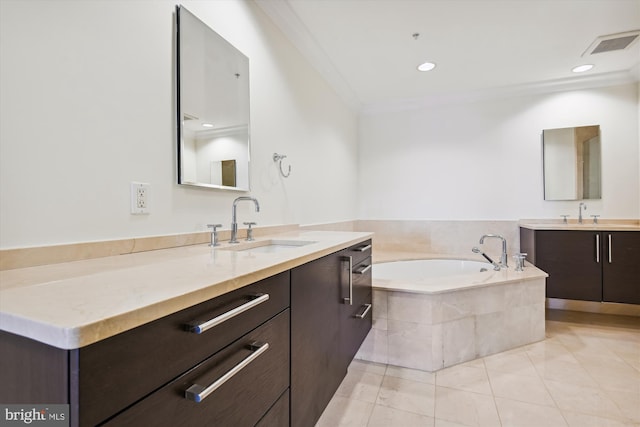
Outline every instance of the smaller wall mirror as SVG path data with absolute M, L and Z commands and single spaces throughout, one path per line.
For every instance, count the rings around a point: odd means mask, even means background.
M 599 125 L 543 130 L 543 161 L 544 183 L 544 200 L 568 200 L 601 199 L 601 152 L 600 129 Z
M 249 136 L 249 59 L 181 5 L 176 9 L 177 35 L 177 96 L 178 184 L 242 191 L 250 191 L 249 168 L 250 151 Z

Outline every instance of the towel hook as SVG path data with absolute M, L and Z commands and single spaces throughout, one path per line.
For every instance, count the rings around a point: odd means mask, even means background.
M 286 158 L 288 156 L 284 155 L 281 155 L 277 153 L 273 153 L 273 161 L 275 162 L 279 162 L 279 167 L 281 175 L 285 178 L 289 177 L 289 176 L 291 172 L 291 165 L 288 165 L 288 168 L 286 173 L 283 171 L 282 160 Z

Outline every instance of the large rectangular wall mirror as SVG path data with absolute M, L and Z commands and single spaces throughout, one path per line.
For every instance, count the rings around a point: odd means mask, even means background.
M 568 200 L 601 199 L 601 150 L 600 129 L 599 125 L 543 130 L 543 158 L 544 180 L 544 200 Z
M 249 82 L 249 59 L 181 5 L 176 8 L 177 41 L 176 46 L 177 103 L 178 184 L 242 191 L 250 191 L 249 166 L 250 157 Z

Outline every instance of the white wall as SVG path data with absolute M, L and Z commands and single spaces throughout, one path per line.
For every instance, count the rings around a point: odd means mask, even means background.
M 184 1 L 185 6 L 251 58 L 252 194 L 260 200 L 262 211 L 256 215 L 249 204 L 241 205 L 239 221 L 255 220 L 260 225 L 327 222 L 355 219 L 486 219 L 551 218 L 566 213 L 576 216 L 577 202 L 545 202 L 542 198 L 541 129 L 596 124 L 602 125 L 603 201 L 588 201 L 588 213 L 613 218 L 640 217 L 640 114 L 638 106 L 640 87 L 631 85 L 443 106 L 407 112 L 376 114 L 358 119 L 253 3 L 240 0 Z M 173 38 L 174 1 L 116 0 L 1 0 L 0 11 L 0 249 L 188 232 L 203 230 L 206 223 L 219 222 L 229 226 L 232 199 L 245 193 L 205 190 L 177 185 L 174 129 Z M 132 180 L 151 183 L 151 215 L 129 215 L 129 184 Z M 287 155 L 293 169 L 290 179 L 281 178 L 271 157 L 275 151 Z
M 578 201 L 543 201 L 541 133 L 543 129 L 600 124 L 602 145 L 603 200 L 587 200 L 588 214 L 600 214 L 604 218 L 638 218 L 640 214 L 640 149 L 637 83 L 603 88 L 446 105 L 410 111 L 373 114 L 362 117 L 359 164 L 359 217 L 373 219 L 491 219 L 558 218 L 561 213 L 577 217 Z
M 178 186 L 176 176 L 173 41 L 175 1 L 116 0 L 74 1 L 53 0 L 0 1 L 0 124 L 0 249 L 177 233 L 205 230 L 205 223 L 220 222 L 229 228 L 232 199 L 246 193 L 207 190 Z M 259 225 L 337 221 L 356 217 L 357 118 L 253 3 L 240 0 L 186 1 L 180 2 L 250 58 L 251 80 L 252 151 L 251 156 L 252 195 L 259 199 L 262 211 L 256 215 L 249 204 L 240 205 L 238 221 L 256 220 Z M 131 180 L 150 183 L 150 216 L 132 216 L 129 212 Z M 287 155 L 293 167 L 290 178 L 282 180 L 271 157 L 275 151 Z

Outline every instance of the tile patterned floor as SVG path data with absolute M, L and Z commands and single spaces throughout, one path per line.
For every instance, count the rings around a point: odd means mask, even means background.
M 489 427 L 493 426 L 534 427 L 597 427 L 640 426 L 640 318 L 560 311 L 547 311 L 546 337 L 544 341 L 458 365 L 433 373 L 355 360 L 350 366 L 348 374 L 315 427 L 361 426 L 366 427 Z

